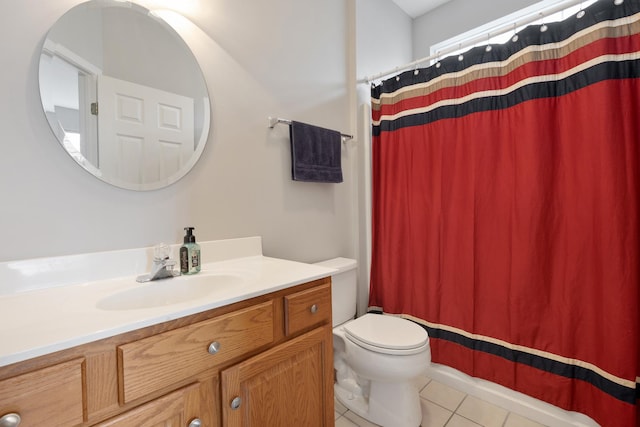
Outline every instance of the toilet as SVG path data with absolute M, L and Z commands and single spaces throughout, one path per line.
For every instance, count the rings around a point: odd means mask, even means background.
M 332 305 L 335 384 L 334 388 L 335 396 L 345 407 L 371 422 L 386 427 L 418 427 L 422 420 L 419 390 L 415 384 L 417 379 L 425 373 L 430 363 L 429 337 L 424 328 L 408 320 L 389 315 L 367 314 L 355 319 L 357 286 L 356 260 L 344 258 L 336 258 L 316 264 L 338 270 L 332 276 Z

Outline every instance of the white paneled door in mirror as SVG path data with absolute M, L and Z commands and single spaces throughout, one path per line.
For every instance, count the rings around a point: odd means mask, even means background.
M 99 166 L 107 181 L 119 186 L 123 183 L 134 183 L 143 187 L 178 174 L 189 161 L 194 152 L 194 102 L 192 98 L 105 76 L 99 78 L 98 99 L 100 110 L 98 117 L 99 141 L 113 141 L 108 144 L 101 144 L 99 152 Z

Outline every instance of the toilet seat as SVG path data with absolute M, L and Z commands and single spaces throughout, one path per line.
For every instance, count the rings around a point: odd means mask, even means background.
M 422 352 L 429 346 L 429 338 L 427 332 L 420 326 L 410 321 L 398 317 L 372 314 L 366 314 L 344 325 L 345 336 L 354 343 L 369 350 L 379 353 L 393 355 L 410 355 Z

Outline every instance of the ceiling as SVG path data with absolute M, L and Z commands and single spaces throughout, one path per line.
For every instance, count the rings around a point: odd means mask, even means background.
M 405 13 L 413 18 L 420 16 L 429 11 L 451 0 L 391 0 L 396 4 L 402 9 Z

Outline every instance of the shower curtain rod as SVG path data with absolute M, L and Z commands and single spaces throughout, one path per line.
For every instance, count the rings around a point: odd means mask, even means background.
M 291 126 L 292 122 L 292 120 L 279 118 L 274 118 L 270 117 L 268 118 L 269 122 L 269 128 L 274 128 L 275 125 L 281 123 L 281 124 L 285 124 Z M 345 140 L 349 140 L 353 139 L 353 136 L 348 134 L 340 133 L 341 137 Z
M 514 31 L 518 27 L 523 26 L 544 18 L 545 14 L 541 12 L 539 14 L 532 16 L 500 26 L 496 29 L 481 36 L 477 36 L 464 42 L 425 57 L 377 74 L 359 79 L 356 83 L 365 83 L 369 84 L 384 77 L 409 69 L 421 63 L 435 59 L 439 59 L 446 56 L 452 52 L 463 48 L 472 47 L 495 36 L 501 35 L 510 31 Z M 558 12 L 567 8 L 584 2 L 584 0 L 573 0 L 548 8 L 544 12 L 548 15 Z

